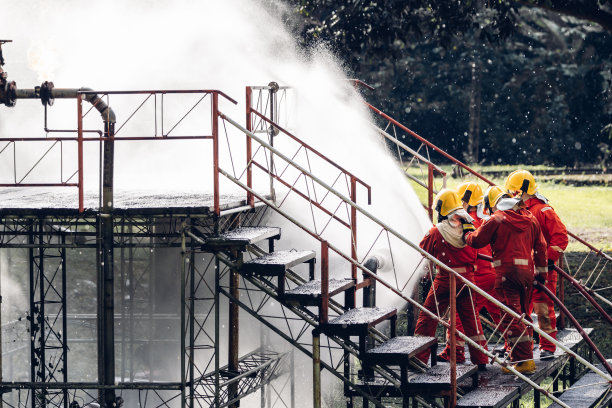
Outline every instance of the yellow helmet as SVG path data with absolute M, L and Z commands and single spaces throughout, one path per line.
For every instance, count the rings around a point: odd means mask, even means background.
M 457 187 L 457 193 L 461 200 L 466 203 L 470 206 L 476 206 L 483 201 L 483 193 L 481 187 L 477 183 L 473 182 L 464 182 Z
M 484 202 L 485 208 L 491 213 L 491 209 L 496 206 L 499 199 L 505 195 L 502 189 L 498 186 L 493 185 L 493 186 L 488 187 L 484 194 Z
M 522 192 L 532 195 L 536 193 L 537 189 L 537 185 L 533 176 L 529 171 L 525 170 L 516 170 L 510 174 L 507 178 L 505 183 L 505 187 L 506 191 L 513 195 Z
M 460 199 L 456 192 L 452 190 L 444 188 L 445 189 L 440 190 L 434 199 L 433 204 L 433 209 L 438 212 L 438 220 L 444 219 L 452 212 L 459 209 L 463 209 L 463 207 Z

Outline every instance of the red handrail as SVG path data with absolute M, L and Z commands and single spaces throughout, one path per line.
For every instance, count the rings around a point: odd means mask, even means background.
M 368 103 L 365 104 L 374 112 L 385 119 L 414 137 L 424 144 L 438 152 L 445 157 L 487 183 L 490 185 L 494 185 L 494 183 L 483 176 L 462 162 L 458 160 L 435 145 L 400 123 L 380 110 L 376 108 Z

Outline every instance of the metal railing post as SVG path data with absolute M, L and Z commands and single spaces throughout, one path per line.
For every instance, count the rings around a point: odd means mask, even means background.
M 247 157 L 246 168 L 247 185 L 252 189 L 252 142 L 250 136 L 246 136 L 246 153 Z M 252 115 L 251 111 L 252 107 L 252 88 L 247 86 L 246 89 L 246 128 L 251 132 L 253 131 L 252 126 Z M 254 209 L 254 195 L 247 191 L 247 205 Z
M 565 281 L 564 277 L 560 274 L 556 274 L 558 275 L 558 280 L 559 290 L 558 288 L 559 299 L 563 304 L 565 300 L 565 295 L 564 291 Z M 565 328 L 565 313 L 561 312 L 557 321 L 557 325 L 556 329 L 561 330 Z M 559 259 L 559 268 L 563 269 L 563 255 Z
M 77 146 L 78 156 L 78 191 L 79 209 L 79 213 L 84 213 L 84 189 L 83 152 L 83 129 L 82 106 L 82 98 L 80 94 L 77 98 L 77 113 L 78 117 L 77 121 L 78 125 Z
M 212 92 L 212 125 L 213 147 L 213 166 L 214 204 L 214 212 L 218 217 L 220 214 L 219 180 L 219 126 L 218 122 L 219 118 L 218 101 L 218 92 Z
M 351 256 L 353 260 L 358 261 L 357 254 L 357 210 L 355 207 L 351 207 Z M 345 307 L 354 309 L 356 300 L 356 292 L 355 288 L 352 288 L 346 292 L 346 300 Z M 352 175 L 350 178 L 350 199 L 356 204 L 356 178 Z M 354 263 L 351 266 L 351 276 L 355 283 L 357 282 L 357 268 Z
M 319 316 L 319 323 L 328 323 L 329 298 L 329 252 L 328 245 L 327 241 L 321 241 L 321 306 Z
M 430 220 L 433 220 L 433 215 L 434 217 L 433 211 L 434 185 L 434 169 L 432 163 L 428 163 L 428 182 L 427 186 L 428 190 L 428 212 Z
M 449 295 L 450 309 L 450 347 L 451 351 L 450 358 L 450 381 L 451 385 L 450 396 L 450 407 L 455 408 L 457 401 L 457 376 L 456 369 L 457 365 L 456 356 L 456 349 L 457 345 L 456 338 L 456 284 L 456 279 L 453 273 L 449 274 L 450 280 L 450 291 Z M 432 358 L 436 358 L 433 355 Z

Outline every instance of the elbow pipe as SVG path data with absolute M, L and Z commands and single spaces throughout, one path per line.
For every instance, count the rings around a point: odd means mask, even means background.
M 55 99 L 75 99 L 80 95 L 92 105 L 101 115 L 105 124 L 112 124 L 116 123 L 116 116 L 113 110 L 90 88 L 53 88 L 52 83 L 44 82 L 41 87 L 36 87 L 32 89 L 16 89 L 15 94 L 16 99 L 40 99 L 46 105 L 52 105 Z

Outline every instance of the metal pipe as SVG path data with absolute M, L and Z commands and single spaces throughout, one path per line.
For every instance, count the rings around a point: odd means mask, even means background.
M 114 111 L 90 88 L 82 87 L 84 88 L 54 88 L 51 92 L 53 99 L 75 99 L 81 96 L 84 99 L 91 103 L 94 108 L 100 113 L 104 122 L 112 123 L 116 123 L 116 117 Z M 17 99 L 41 99 L 40 88 L 36 88 L 32 89 L 17 89 L 16 92 Z

